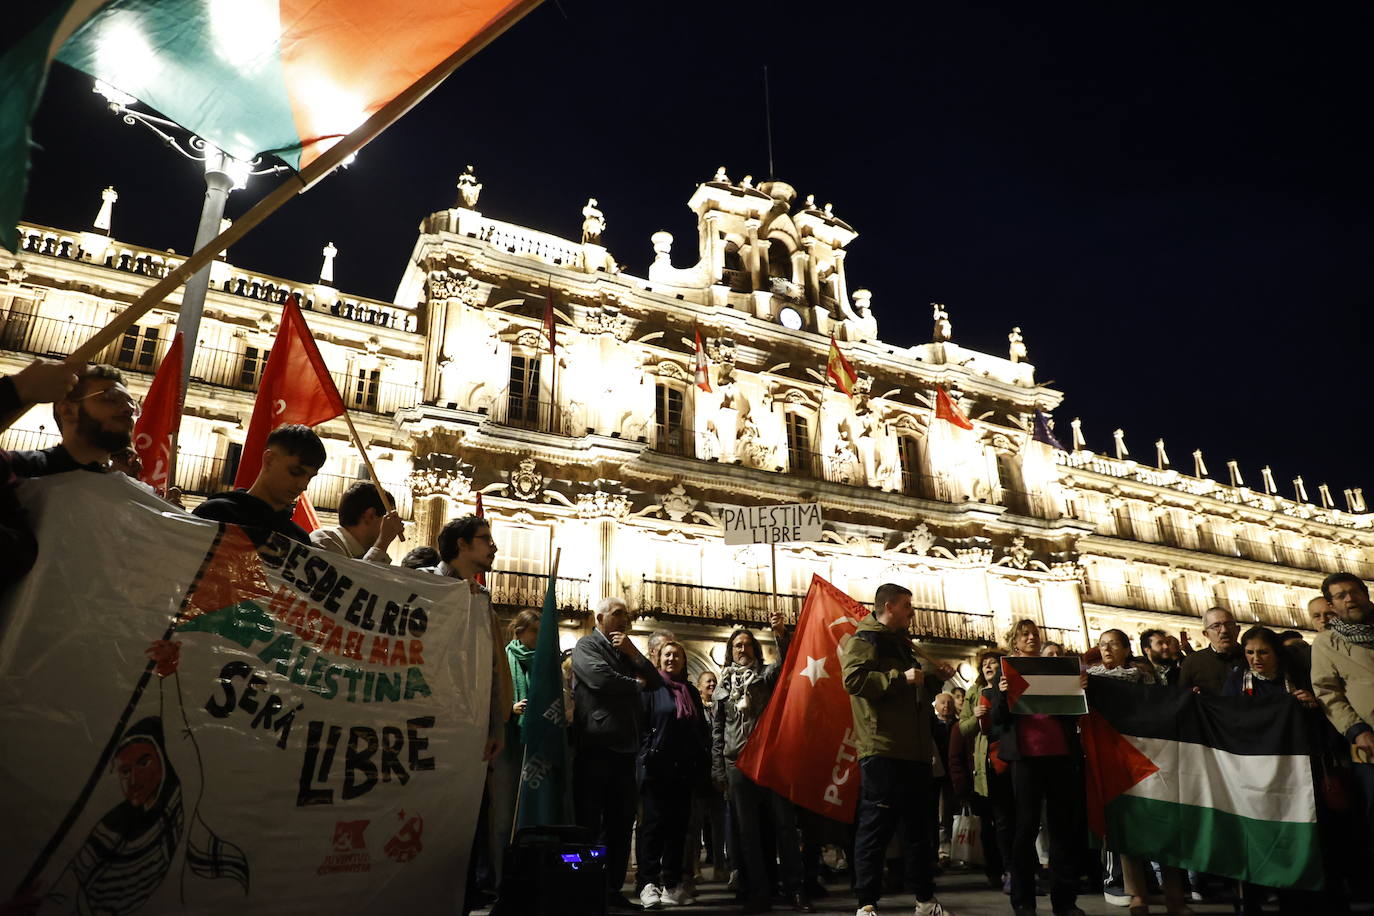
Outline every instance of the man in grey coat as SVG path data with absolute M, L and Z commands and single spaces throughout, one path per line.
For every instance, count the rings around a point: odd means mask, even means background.
M 621 892 L 629 860 L 630 837 L 637 806 L 635 759 L 641 743 L 642 725 L 640 690 L 662 687 L 662 677 L 629 637 L 631 615 L 623 598 L 606 597 L 597 606 L 595 630 L 578 641 L 573 650 L 574 704 L 573 739 L 577 750 L 573 766 L 574 814 L 577 824 L 592 831 L 597 841 L 606 847 L 607 901 L 609 907 L 637 909 Z

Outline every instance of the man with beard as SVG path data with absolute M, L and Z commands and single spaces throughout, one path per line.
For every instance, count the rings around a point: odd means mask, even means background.
M 1143 656 L 1151 667 L 1158 683 L 1165 686 L 1175 686 L 1179 678 L 1180 672 L 1175 651 L 1171 645 L 1168 635 L 1162 629 L 1148 629 L 1139 635 L 1139 644 Z
M 1312 651 L 1312 680 L 1315 693 L 1331 723 L 1353 747 L 1354 772 L 1364 808 L 1366 831 L 1374 822 L 1374 609 L 1365 583 L 1353 574 L 1341 572 L 1326 576 L 1322 584 L 1322 592 L 1333 613 L 1324 630 L 1316 636 Z
M 77 375 L 77 382 L 63 398 L 54 402 L 53 414 L 62 438 L 60 443 L 45 449 L 10 452 L 9 458 L 14 473 L 21 477 L 38 477 L 75 470 L 105 472 L 112 453 L 130 445 L 133 428 L 141 407 L 125 386 L 122 374 L 117 368 L 101 364 L 85 366 Z

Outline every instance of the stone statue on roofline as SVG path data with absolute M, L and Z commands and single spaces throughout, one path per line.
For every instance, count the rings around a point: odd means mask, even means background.
M 477 205 L 483 185 L 476 179 L 473 165 L 468 165 L 465 171 L 458 178 L 457 185 L 461 206 L 474 210 Z
M 947 310 L 942 303 L 931 303 L 933 310 L 934 330 L 933 335 L 935 343 L 943 343 L 952 340 L 952 327 Z
M 605 221 L 604 214 L 597 207 L 597 200 L 591 197 L 581 211 L 584 218 L 582 229 L 582 244 L 601 244 L 601 237 L 605 228 Z

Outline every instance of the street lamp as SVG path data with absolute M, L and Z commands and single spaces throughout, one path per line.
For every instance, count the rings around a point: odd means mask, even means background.
M 198 136 L 192 135 L 182 139 L 168 131 L 183 131 L 177 123 L 131 108 L 137 99 L 97 79 L 92 90 L 105 98 L 110 109 L 128 125 L 141 124 L 157 135 L 165 145 L 190 160 L 204 162 L 206 191 L 193 250 L 199 250 L 219 235 L 226 201 L 230 191 L 244 188 L 250 176 L 272 174 L 289 169 L 283 165 L 261 168 L 262 158 L 247 162 L 234 158 Z M 176 330 L 184 335 L 184 355 L 181 388 L 183 399 L 187 388 L 212 267 L 206 264 L 185 285 Z

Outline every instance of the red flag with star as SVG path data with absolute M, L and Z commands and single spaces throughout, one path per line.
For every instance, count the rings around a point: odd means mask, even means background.
M 853 822 L 859 794 L 859 768 L 852 735 L 852 707 L 844 686 L 839 655 L 842 639 L 853 634 L 869 610 L 817 575 L 813 577 L 781 675 L 763 715 L 735 763 L 753 781 L 774 790 L 795 804 L 841 822 Z
M 266 440 L 271 431 L 284 424 L 302 424 L 313 427 L 344 414 L 345 406 L 294 297 L 286 299 L 279 329 L 262 375 L 234 484 L 238 489 L 251 487 L 260 470 Z

